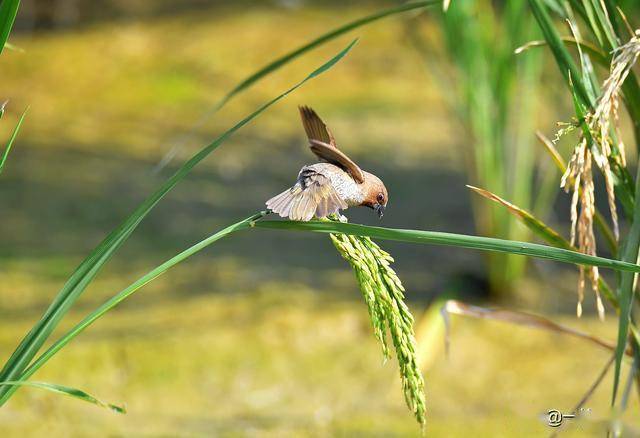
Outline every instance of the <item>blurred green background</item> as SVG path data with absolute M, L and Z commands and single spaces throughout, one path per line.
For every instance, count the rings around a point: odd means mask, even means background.
M 361 166 L 383 177 L 391 195 L 383 226 L 475 234 L 471 196 L 464 184 L 478 184 L 463 165 L 473 139 L 455 112 L 456 90 L 442 85 L 406 30 L 411 14 L 384 19 L 318 49 L 254 86 L 210 118 L 211 107 L 231 88 L 262 65 L 334 27 L 393 3 L 313 1 L 213 2 L 35 0 L 23 3 L 10 41 L 23 51 L 5 51 L 0 59 L 0 98 L 11 99 L 0 132 L 5 139 L 25 106 L 30 110 L 0 181 L 0 354 L 6 358 L 85 255 L 188 156 L 254 109 L 305 76 L 357 35 L 361 41 L 336 68 L 295 92 L 230 139 L 163 200 L 83 296 L 63 328 L 169 256 L 226 225 L 263 208 L 264 200 L 292 184 L 300 167 L 314 159 L 305 144 L 296 105 L 312 105 L 335 133 L 339 143 Z M 13 436 L 294 436 L 419 436 L 420 430 L 403 403 L 395 361 L 383 365 L 354 276 L 325 236 L 258 230 L 232 236 L 171 271 L 95 324 L 33 378 L 82 388 L 103 399 L 128 406 L 124 416 L 34 389 L 23 388 L 0 412 L 1 428 Z M 464 436 L 471 428 L 480 436 L 538 436 L 549 431 L 542 416 L 550 408 L 569 411 L 599 373 L 609 354 L 577 340 L 488 321 L 454 319 L 450 358 L 443 356 L 443 334 L 422 317 L 429 304 L 441 295 L 554 315 L 554 319 L 614 339 L 615 322 L 597 323 L 589 296 L 580 322 L 574 318 L 576 271 L 548 262 L 532 262 L 506 298 L 492 295 L 483 254 L 465 250 L 381 242 L 396 257 L 395 267 L 406 287 L 425 364 L 429 432 L 436 436 Z M 555 121 L 569 118 L 572 103 L 553 86 L 541 87 L 530 125 L 552 135 Z M 434 7 L 426 12 L 422 33 L 432 48 L 427 62 L 455 78 Z M 591 401 L 592 417 L 568 430 L 567 434 L 599 433 L 608 411 L 608 379 Z M 559 196 L 545 219 L 567 231 L 567 196 Z M 367 209 L 347 211 L 350 221 L 378 225 L 378 219 Z M 543 59 L 541 81 L 555 78 L 556 70 Z M 553 170 L 549 160 L 536 169 L 537 176 Z M 157 166 L 170 153 L 176 153 L 166 167 Z

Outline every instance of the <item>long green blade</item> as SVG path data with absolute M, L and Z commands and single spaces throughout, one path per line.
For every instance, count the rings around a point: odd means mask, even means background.
M 570 250 L 532 243 L 441 232 L 401 229 L 393 229 L 345 223 L 312 221 L 312 222 L 284 221 L 259 221 L 254 224 L 256 228 L 287 230 L 310 231 L 324 233 L 340 233 L 357 235 L 380 239 L 399 241 L 411 243 L 452 246 L 521 255 L 581 265 L 597 266 L 622 271 L 640 273 L 640 266 L 633 263 L 593 256 Z
M 5 381 L 0 383 L 1 385 L 14 386 L 25 386 L 38 388 L 69 396 L 80 400 L 94 404 L 98 406 L 110 409 L 117 413 L 126 414 L 126 408 L 108 403 L 106 403 L 83 391 L 78 389 L 56 384 L 41 382 L 11 381 Z
M 391 229 L 361 225 L 330 222 L 259 221 L 267 212 L 260 212 L 229 226 L 185 250 L 150 271 L 107 301 L 91 313 L 55 342 L 20 375 L 19 380 L 26 380 L 74 338 L 105 314 L 141 288 L 161 275 L 174 266 L 222 238 L 232 233 L 252 227 L 276 229 L 288 229 L 312 231 L 327 233 L 342 233 L 415 243 L 455 246 L 485 250 L 506 252 L 556 260 L 570 263 L 587 264 L 616 269 L 640 272 L 640 266 L 630 263 L 590 256 L 578 252 L 529 243 L 508 241 L 498 239 L 428 231 Z
M 251 216 L 224 229 L 201 241 L 173 257 L 155 268 L 115 295 L 87 316 L 53 344 L 40 356 L 35 360 L 31 366 L 20 376 L 20 380 L 24 380 L 29 377 L 43 365 L 61 349 L 80 333 L 98 319 L 141 288 L 161 275 L 174 266 L 222 238 L 234 232 L 249 228 L 255 221 L 264 216 L 267 212 L 262 212 Z
M 422 8 L 442 3 L 442 0 L 428 0 L 422 1 L 412 2 L 377 12 L 360 18 L 345 24 L 326 33 L 271 62 L 249 76 L 238 84 L 230 91 L 217 103 L 212 111 L 214 113 L 224 106 L 229 100 L 239 93 L 284 65 L 311 50 L 346 33 L 363 26 L 386 17 L 404 12 Z
M 582 50 L 600 65 L 605 67 L 609 67 L 609 60 L 606 53 L 596 46 L 588 42 L 578 41 L 573 37 L 566 36 L 561 38 L 562 41 Z M 532 48 L 536 48 L 548 46 L 547 40 L 535 40 L 529 42 L 518 48 L 513 52 L 516 54 L 522 53 Z
M 615 405 L 619 383 L 623 355 L 626 349 L 632 305 L 635 292 L 634 281 L 635 275 L 628 273 L 624 273 L 621 277 L 619 292 L 620 314 L 618 320 L 618 332 L 617 345 L 615 355 L 616 360 L 615 363 L 613 388 L 612 399 L 612 406 Z M 633 222 L 626 240 L 623 256 L 624 262 L 635 262 L 638 258 L 638 252 L 640 248 L 640 202 L 636 200 L 634 208 Z M 640 168 L 639 166 L 636 177 L 636 193 L 640 193 Z
M 513 215 L 517 218 L 528 228 L 535 234 L 553 246 L 571 250 L 575 249 L 570 243 L 556 231 L 528 211 L 521 208 L 509 202 L 495 194 L 487 190 L 469 185 L 467 187 L 482 196 L 504 207 Z
M 20 0 L 2 0 L 0 4 L 0 54 L 4 48 L 11 30 L 13 26 L 20 2 Z
M 541 30 L 555 58 L 559 68 L 566 81 L 569 86 L 571 79 L 573 79 L 576 90 L 584 106 L 591 108 L 593 104 L 586 86 L 581 80 L 582 76 L 572 57 L 554 26 L 554 24 L 541 0 L 529 0 L 529 4 Z
M 20 129 L 26 115 L 27 111 L 26 109 L 22 114 L 11 135 L 5 147 L 4 153 L 0 159 L 0 174 L 1 174 L 11 149 L 14 141 Z
M 226 94 L 200 117 L 198 121 L 194 123 L 189 132 L 203 126 L 205 122 L 234 97 L 268 75 L 315 48 L 353 30 L 389 16 L 442 3 L 442 0 L 428 0 L 407 3 L 403 5 L 380 11 L 357 19 L 340 26 L 325 33 L 296 49 L 276 59 L 245 78 Z M 156 170 L 163 168 L 172 160 L 177 150 L 185 144 L 186 139 L 179 143 L 174 145 L 169 152 L 165 155 L 157 166 Z M 190 133 L 185 138 L 191 137 Z
M 154 193 L 145 200 L 123 223 L 104 239 L 80 265 L 60 291 L 43 316 L 25 337 L 9 359 L 0 373 L 0 381 L 12 381 L 17 379 L 33 358 L 67 311 L 114 253 L 126 240 L 158 202 L 184 178 L 190 173 L 192 169 L 238 130 L 258 116 L 265 110 L 301 86 L 306 82 L 331 68 L 345 56 L 357 41 L 356 39 L 345 48 L 298 83 L 280 95 L 263 105 L 257 110 L 242 120 L 211 143 L 203 148 L 184 164 Z M 0 406 L 8 399 L 8 386 L 0 388 Z

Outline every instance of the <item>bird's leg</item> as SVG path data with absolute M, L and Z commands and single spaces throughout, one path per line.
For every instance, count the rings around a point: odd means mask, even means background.
M 340 213 L 333 213 L 335 214 L 331 214 L 325 218 L 321 218 L 320 220 L 338 221 L 338 222 L 347 223 L 348 221 L 347 217 L 343 215 Z

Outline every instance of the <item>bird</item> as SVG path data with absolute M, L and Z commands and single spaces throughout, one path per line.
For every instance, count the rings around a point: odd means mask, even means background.
M 303 126 L 309 141 L 310 150 L 317 156 L 319 162 L 303 166 L 294 185 L 288 189 L 266 201 L 267 208 L 281 217 L 297 221 L 310 221 L 313 217 L 324 218 L 353 206 L 364 206 L 373 209 L 381 219 L 388 203 L 388 192 L 382 180 L 373 174 L 363 170 L 339 148 L 332 133 L 314 110 L 306 106 L 300 106 L 299 110 Z

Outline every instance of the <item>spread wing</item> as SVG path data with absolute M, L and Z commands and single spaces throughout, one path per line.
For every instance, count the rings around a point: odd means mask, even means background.
M 319 117 L 314 110 L 308 107 L 301 106 L 299 109 L 303 125 L 306 133 L 311 144 L 310 149 L 318 158 L 340 167 L 350 174 L 357 183 L 364 183 L 364 176 L 362 171 L 348 156 L 338 149 L 334 137 L 325 124 Z
M 282 217 L 288 217 L 293 220 L 308 221 L 314 216 L 321 218 L 336 213 L 341 209 L 346 209 L 347 205 L 337 193 L 335 189 L 331 184 L 330 179 L 324 175 L 310 168 L 303 168 L 299 175 L 297 182 L 293 187 L 270 199 L 266 203 L 267 207 Z

